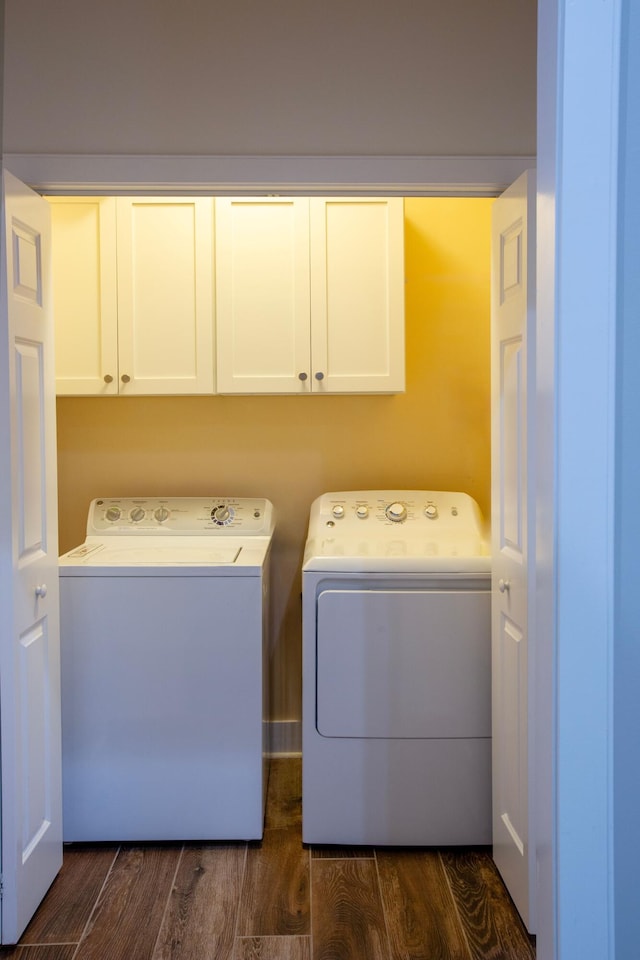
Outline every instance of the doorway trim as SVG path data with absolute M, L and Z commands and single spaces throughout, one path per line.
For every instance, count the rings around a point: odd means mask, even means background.
M 535 156 L 438 157 L 408 156 L 170 156 L 15 154 L 4 155 L 4 163 L 11 172 L 37 191 L 49 194 L 106 194 L 115 193 L 156 194 L 207 193 L 239 195 L 284 193 L 288 195 L 339 194 L 361 195 L 374 194 L 392 195 L 497 196 L 525 170 L 535 168 Z

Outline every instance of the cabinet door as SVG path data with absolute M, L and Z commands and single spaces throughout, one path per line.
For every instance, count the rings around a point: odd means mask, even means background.
M 308 198 L 217 198 L 216 204 L 217 379 L 219 393 L 307 393 L 310 387 L 309 345 L 309 243 Z
M 313 391 L 337 393 L 402 392 L 405 388 L 404 339 L 404 230 L 403 200 L 399 198 L 367 198 L 312 198 L 310 202 L 311 230 L 311 307 L 312 387 Z
M 212 393 L 214 389 L 213 368 L 213 201 L 209 198 L 117 198 L 119 389 L 120 395 Z
M 48 198 L 51 205 L 53 298 L 55 330 L 56 391 L 59 395 L 118 394 L 116 269 L 116 199 L 104 197 L 76 197 L 71 198 Z

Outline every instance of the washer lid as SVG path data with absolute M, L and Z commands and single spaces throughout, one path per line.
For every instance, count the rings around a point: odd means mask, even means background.
M 195 546 L 185 546 L 179 543 L 169 545 L 153 544 L 147 547 L 136 544 L 129 546 L 123 546 L 116 540 L 113 544 L 84 544 L 65 555 L 65 559 L 88 566 L 96 565 L 103 566 L 130 566 L 134 565 L 153 566 L 204 566 L 214 564 L 232 564 L 237 561 L 242 548 L 238 546 L 222 544 L 209 545 L 200 543 Z
M 115 537 L 87 537 L 86 541 L 60 557 L 59 570 L 61 576 L 255 576 L 261 574 L 269 554 L 271 538 L 259 536 L 214 538 L 193 537 L 119 536 Z

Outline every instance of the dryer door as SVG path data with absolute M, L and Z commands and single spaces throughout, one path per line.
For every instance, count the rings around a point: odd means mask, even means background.
M 326 737 L 369 738 L 471 738 L 491 736 L 490 655 L 490 595 L 489 591 L 326 589 L 319 594 L 317 604 L 317 732 Z

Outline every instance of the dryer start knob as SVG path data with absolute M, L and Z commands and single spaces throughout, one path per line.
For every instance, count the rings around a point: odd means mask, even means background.
M 385 512 L 388 519 L 394 522 L 400 522 L 405 520 L 407 516 L 407 510 L 405 505 L 399 502 L 395 502 L 387 505 Z

